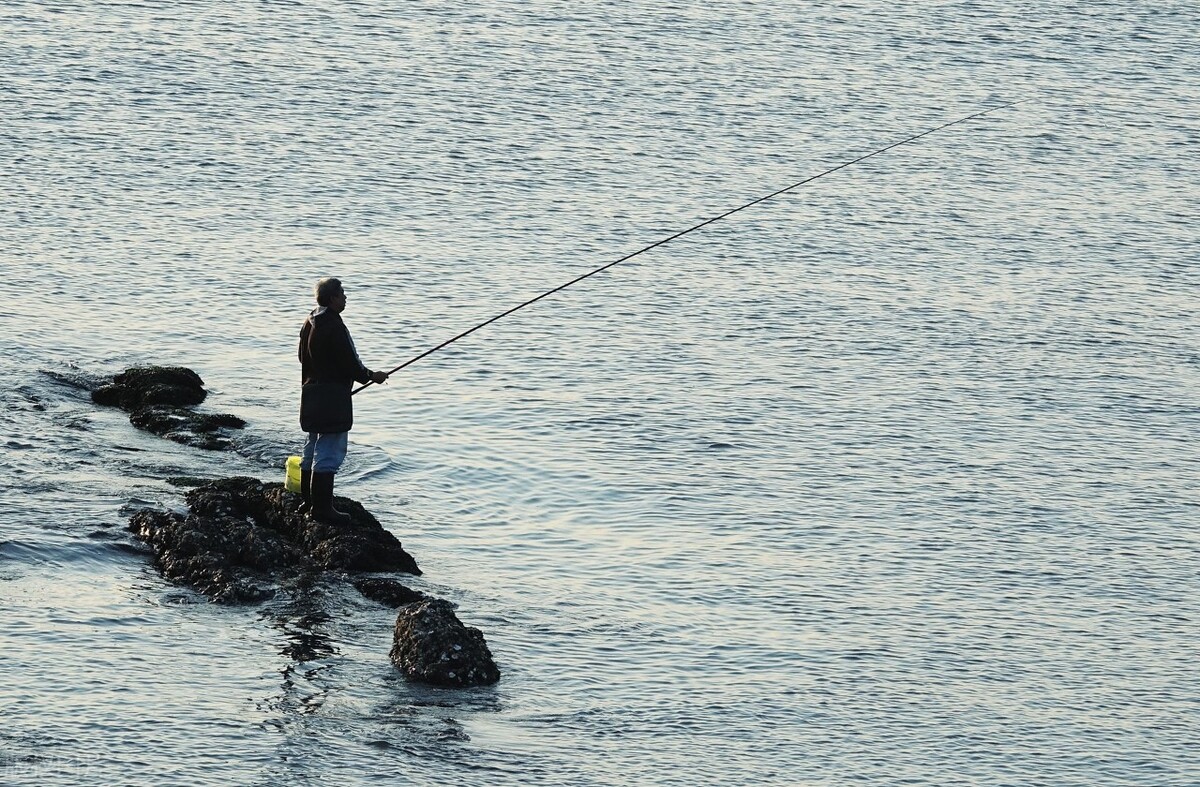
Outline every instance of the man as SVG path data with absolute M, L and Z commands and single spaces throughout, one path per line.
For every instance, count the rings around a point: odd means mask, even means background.
M 351 392 L 354 382 L 383 384 L 389 376 L 386 372 L 368 370 L 360 360 L 352 339 L 340 315 L 346 307 L 346 295 L 338 278 L 324 278 L 316 283 L 315 294 L 318 306 L 307 318 L 301 330 L 298 354 L 302 368 L 301 427 L 308 433 L 301 464 L 301 487 L 310 515 L 319 521 L 331 524 L 348 524 L 351 516 L 332 508 L 334 479 L 346 455 L 349 431 L 353 421 Z

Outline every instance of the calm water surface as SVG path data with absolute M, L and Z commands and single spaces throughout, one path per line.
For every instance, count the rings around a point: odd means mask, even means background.
M 518 3 L 0 2 L 0 348 L 0 784 L 765 784 L 1198 785 L 1199 470 L 1200 349 L 1197 345 L 1200 85 L 1196 8 L 1190 3 Z M 340 275 L 348 287 L 350 324 L 367 365 L 387 368 L 533 295 L 687 226 L 836 164 L 989 105 L 1027 101 L 890 152 L 669 244 L 487 328 L 362 395 L 341 491 L 365 502 L 426 569 L 414 586 L 456 600 L 462 619 L 483 629 L 505 675 L 496 687 L 454 693 L 406 684 L 386 660 L 394 614 L 332 585 L 316 598 L 226 609 L 163 582 L 122 529 L 131 510 L 183 504 L 173 475 L 282 477 L 282 459 L 297 450 L 295 337 L 319 275 Z M 142 434 L 44 372 L 103 374 L 148 361 L 192 366 L 210 386 L 209 407 L 250 421 L 234 455 L 203 453 Z

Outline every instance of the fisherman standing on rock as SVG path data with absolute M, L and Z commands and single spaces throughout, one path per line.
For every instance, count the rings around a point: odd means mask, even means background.
M 300 411 L 300 425 L 308 433 L 301 463 L 301 490 L 311 516 L 319 521 L 331 524 L 349 524 L 350 516 L 333 508 L 334 479 L 347 453 L 348 433 L 353 424 L 352 393 L 353 382 L 383 384 L 389 373 L 369 370 L 361 361 L 349 332 L 341 317 L 347 302 L 342 284 L 338 278 L 324 278 L 316 283 L 315 294 L 318 307 L 311 312 L 301 329 L 298 354 L 302 369 L 302 389 Z

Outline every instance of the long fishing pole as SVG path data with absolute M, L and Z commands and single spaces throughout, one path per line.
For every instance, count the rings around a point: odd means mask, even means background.
M 1023 99 L 985 109 L 916 134 L 854 159 L 835 166 L 776 191 L 756 199 L 655 242 L 623 257 L 602 266 L 528 300 L 466 330 L 388 371 L 389 376 L 486 326 L 547 297 L 630 259 L 755 205 L 766 201 L 823 177 L 934 133 L 995 111 L 1013 106 L 1023 101 Z M 355 394 L 374 383 L 369 382 L 351 391 Z

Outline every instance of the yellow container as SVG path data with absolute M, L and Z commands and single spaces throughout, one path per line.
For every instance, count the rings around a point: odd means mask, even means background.
M 285 487 L 287 491 L 299 494 L 301 491 L 301 456 L 292 456 L 287 459 L 286 464 Z

